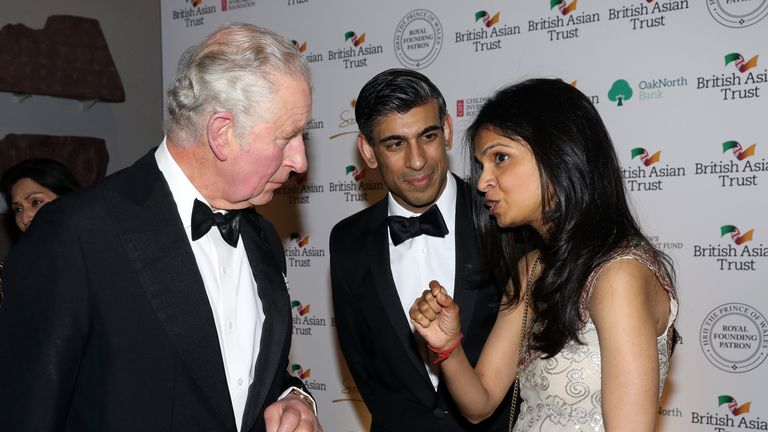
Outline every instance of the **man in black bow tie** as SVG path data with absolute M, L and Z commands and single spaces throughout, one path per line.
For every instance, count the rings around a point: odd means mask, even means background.
M 492 283 L 490 270 L 485 268 L 474 235 L 469 206 L 469 194 L 475 192 L 464 181 L 449 172 L 448 151 L 452 146 L 453 125 L 442 94 L 428 78 L 418 72 L 402 69 L 391 69 L 377 75 L 365 84 L 356 101 L 355 116 L 360 129 L 357 144 L 360 155 L 369 168 L 378 170 L 389 192 L 387 197 L 370 207 L 340 222 L 333 228 L 330 239 L 332 289 L 338 339 L 351 373 L 372 416 L 371 430 L 474 431 L 507 431 L 509 406 L 503 404 L 498 413 L 479 425 L 470 425 L 456 409 L 424 342 L 414 334 L 408 312 L 415 299 L 428 287 L 430 280 L 438 280 L 457 301 L 462 316 L 463 346 L 474 365 L 498 313 L 499 291 Z
M 46 206 L 7 260 L 7 301 L 0 313 L 0 431 L 164 431 L 225 431 L 230 432 L 321 431 L 312 400 L 299 380 L 286 373 L 291 337 L 291 313 L 284 272 L 286 268 L 281 242 L 272 225 L 251 208 L 270 201 L 274 192 L 295 172 L 304 172 L 307 164 L 302 134 L 311 113 L 311 88 L 308 67 L 290 41 L 270 31 L 246 23 L 223 26 L 206 39 L 179 70 L 168 95 L 169 119 L 164 142 L 129 168 L 112 175 L 92 189 Z

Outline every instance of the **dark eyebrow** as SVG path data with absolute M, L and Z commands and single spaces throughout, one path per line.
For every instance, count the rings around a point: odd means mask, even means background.
M 379 140 L 380 144 L 388 141 L 406 141 L 407 137 L 400 135 L 389 135 Z M 437 125 L 432 125 L 423 129 L 418 135 L 419 137 L 427 134 L 436 130 L 442 130 L 441 126 Z
M 484 148 L 480 154 L 480 156 L 486 156 L 488 152 L 497 147 L 510 147 L 506 145 L 501 143 L 493 143 Z

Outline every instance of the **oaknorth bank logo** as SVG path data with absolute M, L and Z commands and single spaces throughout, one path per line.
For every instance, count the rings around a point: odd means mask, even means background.
M 311 376 L 311 368 L 309 369 L 304 370 L 300 364 L 292 364 L 290 368 L 290 374 L 293 376 L 298 378 L 302 380 L 305 380 Z
M 570 2 L 563 0 L 550 0 L 550 9 L 554 9 L 557 8 L 560 13 L 564 16 L 569 14 L 574 11 L 577 7 L 577 0 L 573 0 Z
M 291 308 L 296 311 L 295 312 L 299 314 L 299 316 L 303 316 L 309 313 L 312 305 L 308 305 L 304 306 L 299 300 L 293 300 L 291 303 Z
M 634 92 L 628 81 L 623 79 L 617 79 L 612 85 L 608 92 L 608 97 L 612 102 L 616 102 L 616 106 L 622 107 L 626 101 L 630 100 L 633 96 Z
M 631 158 L 634 159 L 639 158 L 642 164 L 647 167 L 656 163 L 661 160 L 661 151 L 656 151 L 652 156 L 645 148 L 639 147 L 631 149 Z
M 744 233 L 741 232 L 737 226 L 731 225 L 723 225 L 720 229 L 720 233 L 721 237 L 728 235 L 735 244 L 740 246 L 741 245 L 752 240 L 753 238 L 754 229 L 751 229 Z
M 741 161 L 747 158 L 755 155 L 756 144 L 749 145 L 745 150 L 739 142 L 735 141 L 727 141 L 722 144 L 723 153 L 730 151 L 737 160 Z
M 739 72 L 744 73 L 757 66 L 758 64 L 758 54 L 747 60 L 739 53 L 731 53 L 726 55 L 725 56 L 725 65 L 733 64 Z
M 345 167 L 345 173 L 347 176 L 351 175 L 354 179 L 355 180 L 359 182 L 365 178 L 366 171 L 367 170 L 358 168 L 353 165 L 349 165 Z
M 747 402 L 739 405 L 735 398 L 729 395 L 719 395 L 718 398 L 718 406 L 726 405 L 727 407 L 734 416 L 739 416 L 750 412 L 751 402 Z
M 303 237 L 298 233 L 294 232 L 290 234 L 290 240 L 291 242 L 296 244 L 299 248 L 302 248 L 309 244 L 309 237 L 308 235 Z

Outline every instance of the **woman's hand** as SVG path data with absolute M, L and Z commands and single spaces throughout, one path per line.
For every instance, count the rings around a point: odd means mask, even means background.
M 438 282 L 433 280 L 429 283 L 430 289 L 424 291 L 421 297 L 417 298 L 410 310 L 409 314 L 416 330 L 432 348 L 441 351 L 453 346 L 460 336 L 460 330 L 459 307 L 448 294 L 445 288 L 441 286 Z

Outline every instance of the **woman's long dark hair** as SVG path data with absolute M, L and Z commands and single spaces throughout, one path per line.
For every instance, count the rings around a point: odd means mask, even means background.
M 542 221 L 548 230 L 544 239 L 530 227 L 498 228 L 485 209 L 483 195 L 474 193 L 473 216 L 483 249 L 487 253 L 497 281 L 507 288 L 508 306 L 520 302 L 521 286 L 517 263 L 525 250 L 540 249 L 544 271 L 537 281 L 531 297 L 531 304 L 536 312 L 533 322 L 532 348 L 549 356 L 557 354 L 569 340 L 578 340 L 578 332 L 583 324 L 579 310 L 579 301 L 589 275 L 615 251 L 628 241 L 641 242 L 671 272 L 671 264 L 668 258 L 651 244 L 641 231 L 628 206 L 620 167 L 608 131 L 590 100 L 571 85 L 555 79 L 530 79 L 502 89 L 486 102 L 466 132 L 466 138 L 471 154 L 479 131 L 485 127 L 510 139 L 526 141 L 533 153 L 540 172 L 543 210 Z M 482 167 L 475 160 L 471 169 L 472 181 L 477 184 Z

